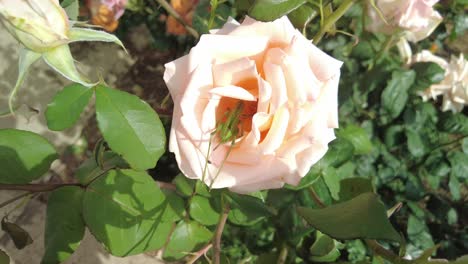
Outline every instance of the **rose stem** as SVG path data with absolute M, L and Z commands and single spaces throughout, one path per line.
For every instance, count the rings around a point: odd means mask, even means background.
M 325 208 L 326 206 L 321 200 L 317 193 L 315 191 L 312 186 L 308 188 L 309 193 L 311 197 L 317 205 L 321 208 Z
M 192 264 L 196 262 L 201 256 L 205 255 L 208 250 L 212 248 L 213 244 L 210 243 L 206 245 L 203 248 L 193 254 L 195 255 L 187 261 L 187 264 Z
M 323 26 L 321 27 L 319 31 L 313 38 L 313 42 L 314 44 L 318 44 L 326 32 L 328 32 L 331 27 L 343 16 L 346 12 L 357 0 L 345 0 L 324 22 Z
M 413 263 L 412 262 L 412 261 L 404 259 L 395 254 L 391 251 L 387 249 L 386 249 L 382 246 L 375 240 L 368 239 L 364 239 L 367 245 L 374 253 L 375 254 L 380 256 L 392 263 L 405 264 Z
M 224 227 L 227 220 L 230 209 L 229 203 L 223 203 L 223 196 L 221 196 L 221 204 L 222 204 L 224 208 L 223 212 L 220 217 L 215 233 L 215 236 L 213 240 L 213 263 L 216 264 L 220 264 L 221 241 L 221 239 Z
M 181 24 L 184 26 L 187 31 L 188 32 L 194 37 L 197 39 L 199 38 L 199 35 L 197 31 L 186 23 L 173 7 L 166 1 L 164 0 L 154 0 L 159 4 L 172 16 Z

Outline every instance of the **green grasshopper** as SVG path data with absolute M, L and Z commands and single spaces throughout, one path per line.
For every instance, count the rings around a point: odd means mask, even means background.
M 203 171 L 202 180 L 204 183 L 204 180 L 209 162 L 209 158 L 211 149 L 212 141 L 215 136 L 217 136 L 220 142 L 214 147 L 213 151 L 217 149 L 220 145 L 225 143 L 232 142 L 229 149 L 219 168 L 217 173 L 211 183 L 209 189 L 211 190 L 213 184 L 219 175 L 224 164 L 227 158 L 232 150 L 236 140 L 241 132 L 240 126 L 242 121 L 241 118 L 244 108 L 244 104 L 242 101 L 238 101 L 233 109 L 229 109 L 224 114 L 222 119 L 217 121 L 216 127 L 213 132 L 211 132 L 208 146 L 208 150 L 205 165 Z

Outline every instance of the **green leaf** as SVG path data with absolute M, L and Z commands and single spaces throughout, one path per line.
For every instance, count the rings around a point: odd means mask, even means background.
M 185 256 L 190 252 L 192 252 L 198 249 L 212 238 L 212 232 L 207 229 L 203 226 L 196 222 L 181 221 L 177 225 L 174 231 L 171 236 L 163 255 L 164 258 L 168 260 L 174 260 L 179 259 Z
M 437 125 L 439 129 L 445 132 L 460 134 L 464 135 L 468 135 L 468 117 L 463 114 L 459 113 L 455 113 L 455 114 L 448 112 L 441 114 L 443 115 L 439 118 L 439 122 Z
M 429 150 L 427 146 L 426 147 L 426 143 L 421 136 L 420 131 L 417 131 L 411 128 L 406 129 L 407 144 L 409 152 L 415 157 L 422 157 Z
M 69 7 L 67 6 L 74 4 L 72 3 L 77 1 L 75 0 L 61 0 L 60 2 L 60 6 L 61 4 L 62 8 L 64 8 Z
M 317 11 L 312 4 L 308 3 L 305 3 L 299 7 L 288 14 L 288 17 L 292 24 L 297 28 L 301 29 L 305 28 L 310 21 L 318 15 Z
M 102 162 L 102 168 L 97 164 L 95 159 L 91 158 L 83 162 L 78 168 L 75 173 L 75 176 L 81 184 L 86 185 L 88 184 L 98 177 L 106 172 L 110 169 L 116 168 L 125 169 L 129 168 L 129 165 L 117 154 L 111 151 L 107 151 L 103 153 Z
M 67 15 L 70 20 L 76 20 L 78 19 L 79 11 L 79 1 L 77 0 L 66 0 L 61 3 L 61 4 L 65 11 Z
M 429 87 L 433 84 L 440 83 L 445 77 L 445 70 L 435 63 L 431 62 L 420 62 L 413 64 L 411 68 L 416 72 L 416 78 L 414 84 L 412 88 L 413 91 L 418 91 L 423 90 Z
M 13 101 L 19 88 L 22 84 L 29 68 L 29 67 L 41 57 L 41 54 L 32 51 L 23 47 L 21 47 L 19 53 L 18 75 L 17 80 L 14 87 L 9 96 L 8 103 L 10 112 L 13 113 L 14 111 Z
M 257 20 L 262 21 L 272 21 L 281 17 L 288 14 L 294 10 L 298 8 L 306 2 L 306 0 L 256 0 L 251 7 L 248 14 Z
M 177 190 L 181 195 L 185 197 L 191 197 L 194 190 L 195 185 L 195 181 L 189 179 L 182 174 L 184 173 L 180 173 L 173 179 L 173 183 L 175 184 Z
M 353 142 L 341 136 L 334 140 L 330 145 L 329 143 L 329 149 L 321 161 L 327 164 L 322 167 L 334 166 L 332 167 L 338 167 L 346 162 L 351 159 L 355 151 L 355 147 Z M 365 139 L 361 139 L 363 141 L 364 143 Z M 367 145 L 363 147 L 368 147 Z
M 340 189 L 340 184 L 339 186 L 340 179 L 337 174 L 337 170 L 333 167 L 329 167 L 324 169 L 323 172 L 322 176 L 324 181 L 328 188 L 333 199 L 338 200 L 339 200 L 339 198 L 338 194 Z
M 88 103 L 93 94 L 93 90 L 80 84 L 71 84 L 55 95 L 51 103 L 48 104 L 45 115 L 49 129 L 57 131 L 66 129 L 72 126 L 79 119 L 80 115 Z
M 349 201 L 332 205 L 322 209 L 315 209 L 302 207 L 298 207 L 298 211 L 311 226 L 335 239 L 354 239 L 361 238 L 378 239 L 400 241 L 400 236 L 392 226 L 387 218 L 386 210 L 384 206 L 379 200 L 377 195 L 372 193 L 366 193 L 360 195 Z
M 92 41 L 111 42 L 116 44 L 120 46 L 126 51 L 126 50 L 123 44 L 115 35 L 107 33 L 108 32 L 97 30 L 95 30 L 87 28 L 79 28 L 75 27 L 70 29 L 69 34 L 70 42 L 83 41 Z
M 307 174 L 302 178 L 297 186 L 294 186 L 287 184 L 285 186 L 286 189 L 295 190 L 300 190 L 308 187 L 312 185 L 318 179 L 319 179 L 323 172 L 322 173 L 322 168 L 321 164 L 325 164 L 322 161 L 323 159 L 313 166 L 311 168 Z
M 466 139 L 465 137 L 462 141 L 462 149 L 465 154 L 468 154 L 468 136 Z
M 310 248 L 310 255 L 311 253 L 310 259 L 314 262 L 335 262 L 340 255 L 339 251 L 336 247 L 335 241 L 332 238 L 317 231 L 317 236 L 316 240 Z
M 66 78 L 74 82 L 82 84 L 82 85 L 90 87 L 95 85 L 95 83 L 91 83 L 83 77 L 81 75 L 76 68 L 74 60 L 71 54 L 70 49 L 68 45 L 61 45 L 49 51 L 41 54 L 47 64 L 51 67 L 56 71 Z
M 411 71 L 394 71 L 390 80 L 385 88 L 382 93 L 381 98 L 381 105 L 382 109 L 381 116 L 381 120 L 383 124 L 386 124 L 398 117 L 405 107 L 408 99 L 408 89 L 411 87 L 415 80 L 416 75 L 414 71 L 410 70 Z
M 0 162 L 1 166 L 0 173 L 0 183 L 13 184 L 22 184 L 27 183 L 40 177 L 47 172 L 51 164 L 58 156 L 53 146 L 44 138 L 36 134 L 31 132 L 13 129 L 0 129 Z
M 351 142 L 354 147 L 356 155 L 357 154 L 368 154 L 372 149 L 372 142 L 370 141 L 370 137 L 368 133 L 362 128 L 355 125 L 349 125 L 343 129 L 338 130 L 337 132 L 338 136 L 343 138 Z
M 350 200 L 360 195 L 361 194 L 368 192 L 374 192 L 373 188 L 372 181 L 369 179 L 357 177 L 353 178 L 350 178 L 344 179 L 340 181 L 340 187 L 338 197 L 339 195 L 339 201 L 345 201 Z
M 270 210 L 266 206 L 260 199 L 250 196 L 246 195 L 242 195 L 229 192 L 228 197 L 231 209 L 228 216 L 228 220 L 233 223 L 239 225 L 247 226 L 252 225 L 271 215 Z
M 31 237 L 28 232 L 16 224 L 15 223 L 7 222 L 6 217 L 6 216 L 2 218 L 1 224 L 2 230 L 9 235 L 9 236 L 13 241 L 14 244 L 16 248 L 21 250 L 22 249 L 27 246 L 31 244 L 33 241 Z
M 468 173 L 468 154 L 466 153 L 461 152 L 457 151 L 459 152 L 451 152 L 448 156 L 449 161 L 451 165 L 451 175 L 460 179 L 468 180 L 468 176 L 467 171 Z
M 68 259 L 78 247 L 84 235 L 85 229 L 85 224 L 82 217 L 82 201 L 84 190 L 78 187 L 72 186 L 66 186 L 58 189 L 52 192 L 49 196 L 47 207 L 47 213 L 45 231 L 45 253 L 41 262 L 43 264 L 56 264 L 61 263 Z
M 7 254 L 7 253 L 2 250 L 1 248 L 0 251 L 0 264 L 9 264 L 10 262 L 10 258 Z
M 115 256 L 124 256 L 133 255 L 161 248 L 164 244 L 169 234 L 173 221 L 176 217 L 173 210 L 170 210 L 171 206 L 152 178 L 147 173 L 130 170 L 112 170 L 95 180 L 88 186 L 83 199 L 83 216 L 87 226 L 93 235 L 102 242 L 108 251 Z
M 411 214 L 408 219 L 408 223 L 407 228 L 408 238 L 412 243 L 414 245 L 418 248 L 421 249 L 427 249 L 435 246 L 432 237 L 426 224 L 425 221 Z
M 165 151 L 165 146 L 166 140 L 164 128 L 157 114 L 148 104 L 141 100 L 136 96 L 100 85 L 96 89 L 96 112 L 99 129 L 102 133 L 104 138 L 112 150 L 121 155 L 134 169 L 143 170 L 155 167 L 156 163 Z
M 317 231 L 317 236 L 315 241 L 310 248 L 310 251 L 311 255 L 316 256 L 323 256 L 327 254 L 335 248 L 335 244 L 333 239 L 328 236 L 321 233 L 321 232 Z
M 195 220 L 206 226 L 216 225 L 219 219 L 219 212 L 216 211 L 211 204 L 209 199 L 202 196 L 196 195 L 191 199 L 190 204 L 190 216 Z
M 449 180 L 448 186 L 449 186 L 450 193 L 453 199 L 454 200 L 456 201 L 460 199 L 461 197 L 460 188 L 461 190 L 461 184 L 457 177 L 452 174 L 451 173 Z

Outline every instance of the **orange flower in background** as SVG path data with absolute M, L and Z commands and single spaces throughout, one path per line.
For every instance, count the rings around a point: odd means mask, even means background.
M 198 0 L 171 0 L 171 5 L 174 9 L 182 18 L 188 25 L 192 26 L 192 20 L 193 16 Z M 166 32 L 176 35 L 183 35 L 187 34 L 187 32 L 182 24 L 180 24 L 173 16 L 169 16 L 166 22 Z
M 96 25 L 103 27 L 106 31 L 111 32 L 115 31 L 119 24 L 118 20 L 123 14 L 125 10 L 125 6 L 128 2 L 125 0 L 87 0 L 87 6 L 91 13 L 91 22 Z
M 119 21 L 114 18 L 114 12 L 111 10 L 105 5 L 100 5 L 96 12 L 92 14 L 92 18 L 91 20 L 93 24 L 98 25 L 104 28 L 106 31 L 111 32 L 115 31 L 118 26 L 118 22 Z

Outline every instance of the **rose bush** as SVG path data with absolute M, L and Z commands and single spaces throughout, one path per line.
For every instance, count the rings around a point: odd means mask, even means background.
M 329 142 L 334 139 L 334 128 L 338 127 L 337 108 L 337 96 L 341 62 L 322 52 L 293 27 L 286 17 L 267 23 L 259 22 L 247 17 L 241 25 L 231 18 L 221 29 L 202 36 L 198 44 L 185 56 L 167 64 L 164 77 L 174 102 L 173 120 L 170 137 L 169 150 L 174 153 L 181 171 L 188 177 L 194 179 L 203 179 L 207 185 L 217 188 L 229 187 L 233 191 L 244 193 L 263 189 L 280 188 L 286 183 L 296 185 L 309 170 L 327 151 Z M 235 142 L 222 142 L 219 134 L 212 134 L 219 123 L 225 122 L 225 113 L 232 111 L 240 102 L 243 106 L 239 118 Z
M 442 20 L 441 15 L 432 8 L 439 0 L 376 0 L 376 8 L 374 7 L 368 6 L 368 15 L 371 20 L 367 25 L 367 30 L 375 33 L 394 34 L 398 31 L 402 30 L 404 32 L 405 38 L 412 42 L 417 42 L 429 36 L 439 24 Z

